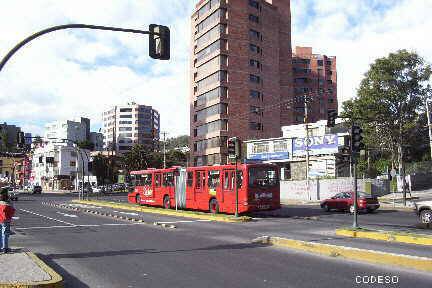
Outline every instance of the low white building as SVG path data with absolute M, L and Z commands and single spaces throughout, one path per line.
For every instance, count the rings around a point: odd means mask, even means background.
M 89 175 L 88 167 L 88 163 L 90 159 L 90 150 L 80 149 L 70 144 L 54 143 L 48 143 L 35 149 L 32 160 L 32 168 L 31 183 L 34 185 L 41 185 L 44 190 L 70 190 L 78 188 L 78 181 L 82 176 L 84 171 L 84 176 Z

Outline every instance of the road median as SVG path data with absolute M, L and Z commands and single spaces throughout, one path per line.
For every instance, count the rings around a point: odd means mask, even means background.
M 127 203 L 119 203 L 107 201 L 103 201 L 97 200 L 98 201 L 86 200 L 72 200 L 73 203 L 102 206 L 103 207 L 107 207 L 132 211 L 136 211 L 144 213 L 150 213 L 171 216 L 192 218 L 194 219 L 209 220 L 214 221 L 235 223 L 242 222 L 247 222 L 252 220 L 252 218 L 247 216 L 236 217 L 234 216 L 222 214 L 210 214 L 196 211 L 174 210 L 167 209 L 154 207 L 140 206 L 135 205 Z
M 383 241 L 404 243 L 411 244 L 432 246 L 432 236 L 421 234 L 412 233 L 395 231 L 386 231 L 363 229 L 356 229 L 342 228 L 336 230 L 336 235 L 356 238 L 360 238 L 376 240 Z
M 320 255 L 336 258 L 346 259 L 375 264 L 382 264 L 424 271 L 432 272 L 432 259 L 429 258 L 398 254 L 376 251 L 342 246 L 297 240 L 278 237 L 263 236 L 252 241 L 256 243 L 264 244 L 277 246 Z

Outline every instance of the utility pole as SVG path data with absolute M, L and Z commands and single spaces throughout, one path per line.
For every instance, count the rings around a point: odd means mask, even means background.
M 354 196 L 354 213 L 353 228 L 358 228 L 358 203 L 357 205 L 358 199 L 357 182 L 357 178 L 356 163 L 357 161 L 354 154 L 352 154 L 353 160 L 352 158 L 353 166 L 353 174 Z
M 161 132 L 162 135 L 163 133 L 163 167 L 165 170 L 166 166 L 166 142 L 165 144 L 166 140 L 166 136 L 167 132 Z
M 305 105 L 305 116 L 304 121 L 305 119 L 306 138 L 306 176 L 307 184 L 306 182 L 307 187 L 307 191 L 309 200 L 311 200 L 310 190 L 309 175 L 309 128 L 308 121 L 309 123 L 308 116 L 308 105 L 309 99 L 306 95 L 304 103 Z
M 427 116 L 428 126 L 429 138 L 430 144 L 430 148 L 431 158 L 432 160 L 432 134 L 431 117 L 431 112 L 432 112 L 429 106 L 432 103 L 427 99 L 425 100 Z

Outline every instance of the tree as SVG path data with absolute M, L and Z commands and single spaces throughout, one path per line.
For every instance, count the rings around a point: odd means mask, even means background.
M 405 149 L 412 146 L 413 134 L 415 134 L 421 121 L 421 115 L 425 110 L 425 100 L 430 90 L 428 83 L 431 76 L 431 68 L 417 53 L 401 50 L 386 57 L 378 59 L 372 64 L 361 83 L 357 93 L 358 97 L 343 104 L 343 111 L 340 116 L 352 119 L 348 122 L 355 121 L 362 126 L 365 136 L 365 142 L 368 147 L 390 152 L 393 166 L 402 169 Z
M 189 146 L 189 141 L 190 137 L 187 135 L 183 135 L 181 136 L 175 137 L 167 139 L 166 142 L 166 148 L 167 150 L 171 150 L 176 148 L 180 148 Z M 162 145 L 159 146 L 162 147 Z
M 115 156 L 106 156 L 99 154 L 93 157 L 92 173 L 97 177 L 98 183 L 112 183 L 116 182 L 116 180 L 118 173 L 118 169 L 117 160 Z
M 120 161 L 123 168 L 128 172 L 136 170 L 144 170 L 150 167 L 157 168 L 159 167 L 151 166 L 155 164 L 154 153 L 151 149 L 144 145 L 139 144 L 133 146 L 131 150 L 123 154 Z
M 93 151 L 95 146 L 94 143 L 93 143 L 88 140 L 83 140 L 85 141 L 81 141 L 77 143 L 77 146 L 81 149 L 85 149 Z
M 121 157 L 121 165 L 124 170 L 128 173 L 131 171 L 142 170 L 149 168 L 163 168 L 163 153 L 158 151 L 154 151 L 147 146 L 143 145 L 134 145 L 131 150 L 125 153 Z M 166 167 L 179 166 L 185 166 L 187 158 L 186 154 L 180 151 L 176 150 L 170 150 L 166 152 Z

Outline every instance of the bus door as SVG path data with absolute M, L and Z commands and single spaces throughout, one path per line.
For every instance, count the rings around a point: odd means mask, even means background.
M 155 173 L 154 174 L 154 192 L 153 197 L 157 204 L 162 204 L 163 193 L 162 180 L 162 174 L 159 172 Z
M 234 184 L 235 180 L 235 170 L 231 169 L 225 169 L 221 172 L 223 172 L 222 179 L 222 192 L 224 196 L 224 199 L 225 203 L 230 204 L 235 203 L 235 188 Z
M 208 188 L 209 198 L 216 197 L 219 203 L 223 203 L 224 201 L 224 196 L 221 187 L 220 182 L 220 170 L 209 170 L 208 173 Z
M 170 202 L 174 204 L 175 207 L 175 196 L 174 192 L 175 190 L 174 173 L 172 172 L 166 172 L 168 173 L 163 173 L 163 184 L 164 194 L 167 194 L 170 198 Z
M 195 171 L 195 187 L 194 192 L 195 207 L 197 208 L 201 208 L 206 209 L 204 208 L 208 205 L 206 200 L 206 206 L 204 207 L 200 207 L 203 206 L 201 202 L 208 199 L 209 198 L 205 197 L 205 200 L 203 196 L 206 188 L 205 182 L 206 176 L 206 171 L 202 170 L 198 170 L 200 171 Z
M 195 191 L 194 175 L 194 171 L 187 171 L 186 190 L 186 204 L 187 202 L 186 208 L 195 208 Z

